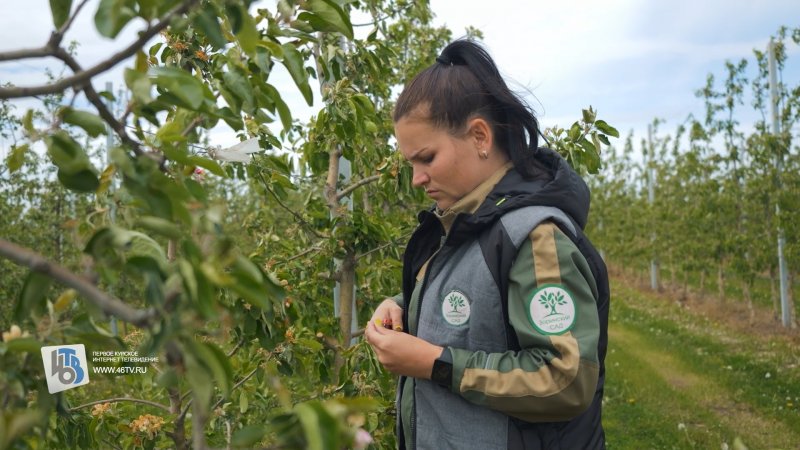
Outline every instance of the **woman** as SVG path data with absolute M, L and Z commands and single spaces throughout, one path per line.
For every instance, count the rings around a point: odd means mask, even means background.
M 399 151 L 413 166 L 413 185 L 422 188 L 437 203 L 433 209 L 420 214 L 420 224 L 409 241 L 404 258 L 403 294 L 383 302 L 376 310 L 364 334 L 384 368 L 400 376 L 398 391 L 398 440 L 400 449 L 586 449 L 605 448 L 600 416 L 607 340 L 608 282 L 604 264 L 581 231 L 588 217 L 589 188 L 554 151 L 538 147 L 538 123 L 529 108 L 509 90 L 488 53 L 471 40 L 458 40 L 447 46 L 433 64 L 414 78 L 399 97 L 393 116 Z

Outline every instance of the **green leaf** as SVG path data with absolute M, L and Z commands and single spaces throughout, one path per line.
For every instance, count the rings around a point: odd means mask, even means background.
M 104 259 L 110 255 L 119 255 L 129 258 L 147 259 L 153 262 L 163 272 L 167 263 L 167 259 L 163 249 L 158 243 L 146 234 L 136 231 L 129 230 L 115 226 L 109 226 L 98 231 L 91 237 L 84 250 L 99 260 Z
M 252 115 L 255 110 L 255 102 L 252 88 L 246 76 L 240 69 L 234 67 L 223 74 L 223 80 L 227 89 L 239 98 L 242 102 L 242 107 L 246 113 Z
M 78 192 L 94 192 L 100 185 L 97 172 L 91 164 L 82 147 L 63 131 L 58 131 L 45 138 L 49 154 L 53 162 L 58 168 L 58 178 L 65 187 Z
M 21 322 L 29 316 L 32 311 L 38 314 L 45 312 L 46 300 L 46 295 L 52 283 L 51 278 L 39 272 L 31 271 L 28 275 L 26 279 L 14 310 L 14 317 L 16 321 Z
M 25 155 L 31 146 L 28 143 L 20 145 L 12 145 L 11 149 L 7 158 L 6 163 L 9 169 L 10 173 L 14 173 L 21 168 L 25 161 Z
M 243 17 L 243 9 L 238 5 L 225 2 L 225 12 L 230 24 L 231 30 L 234 34 L 238 33 L 242 25 Z
M 584 138 L 579 141 L 579 144 L 587 154 L 597 154 L 597 150 L 595 146 L 588 139 Z
M 158 16 L 158 3 L 163 3 L 159 0 L 136 0 L 138 7 L 139 15 L 146 20 L 152 20 Z M 169 3 L 171 2 L 162 2 L 164 3 Z
M 252 261 L 246 257 L 242 255 L 238 255 L 235 262 L 234 266 L 235 270 L 243 276 L 247 277 L 251 281 L 258 283 L 262 282 L 263 278 L 263 275 L 259 268 Z
M 195 19 L 195 24 L 205 35 L 213 49 L 217 50 L 225 47 L 228 43 L 227 39 L 225 39 L 216 15 L 211 8 L 201 8 L 200 12 Z
M 240 392 L 239 403 L 239 409 L 241 414 L 245 414 L 249 408 L 249 404 L 247 395 L 245 391 Z
M 106 124 L 99 116 L 88 112 L 74 109 L 70 107 L 64 107 L 61 112 L 63 121 L 69 124 L 77 126 L 85 130 L 91 137 L 96 137 L 105 132 Z
M 150 70 L 154 77 L 155 84 L 176 97 L 182 103 L 178 106 L 183 106 L 193 110 L 198 110 L 202 104 L 205 97 L 213 98 L 210 92 L 206 92 L 208 88 L 199 80 L 186 71 L 172 67 L 158 67 Z
M 290 110 L 286 103 L 284 102 L 277 89 L 273 86 L 269 84 L 266 84 L 266 92 L 275 104 L 283 126 L 286 131 L 291 130 L 292 118 Z
M 201 361 L 201 357 L 194 352 L 195 348 L 199 346 L 196 344 L 192 345 L 187 345 L 186 351 L 184 351 L 184 358 L 186 365 L 186 369 L 185 376 L 192 390 L 192 396 L 196 404 L 205 411 L 209 408 L 213 392 L 212 376 Z
M 177 225 L 172 222 L 162 218 L 150 216 L 143 216 L 136 219 L 134 224 L 140 227 L 172 239 L 179 239 L 183 236 L 181 230 Z
M 236 431 L 231 438 L 231 445 L 234 447 L 239 447 L 252 448 L 263 439 L 267 432 L 266 426 L 258 425 L 248 425 Z
M 303 338 L 298 338 L 296 342 L 299 346 L 312 352 L 320 352 L 324 350 L 324 346 L 318 341 L 313 339 Z
M 187 189 L 194 198 L 202 202 L 206 202 L 208 198 L 207 193 L 202 185 L 196 181 L 191 179 L 185 179 L 184 183 Z
M 283 58 L 283 50 L 280 44 L 269 40 L 260 40 L 257 45 L 264 48 L 268 50 L 271 55 L 278 59 Z
M 192 352 L 197 359 L 215 379 L 224 397 L 228 397 L 231 391 L 233 376 L 233 372 L 228 358 L 223 351 L 213 344 L 190 341 L 188 344 Z
M 306 8 L 313 12 L 314 20 L 308 22 L 318 31 L 329 31 L 340 32 L 349 39 L 353 40 L 353 28 L 348 15 L 332 0 L 311 0 L 306 3 Z M 299 18 L 306 13 L 301 13 Z M 321 24 L 322 28 L 318 28 Z
M 89 160 L 82 147 L 70 136 L 66 132 L 59 130 L 46 137 L 45 140 L 48 150 L 48 154 L 55 165 L 62 171 L 68 174 L 72 173 L 76 173 L 86 169 L 90 166 Z
M 291 44 L 287 43 L 282 46 L 284 55 L 283 62 L 303 96 L 309 106 L 313 105 L 313 95 L 308 80 L 308 74 L 305 70 L 304 65 L 304 61 L 298 50 Z
M 579 125 L 576 121 L 571 127 L 568 134 L 569 139 L 573 141 L 577 141 L 580 138 L 581 130 Z
M 50 6 L 53 19 L 54 25 L 56 29 L 60 29 L 68 19 L 69 17 L 72 5 L 72 0 L 50 0 Z
M 163 372 L 156 377 L 155 381 L 157 385 L 163 388 L 168 388 L 178 386 L 180 381 L 176 372 L 174 368 L 168 368 Z
M 57 176 L 62 185 L 71 190 L 78 192 L 86 193 L 95 192 L 100 186 L 100 181 L 95 170 L 88 168 L 74 172 L 69 172 L 62 170 L 58 171 Z
M 141 49 L 136 52 L 134 67 L 135 70 L 141 73 L 146 73 L 149 68 L 149 60 L 147 55 Z
M 302 426 L 307 443 L 307 449 L 312 450 L 322 450 L 339 448 L 338 431 L 338 424 L 334 418 L 328 413 L 320 403 L 312 401 L 296 405 L 294 410 Z
M 43 344 L 35 339 L 30 337 L 22 337 L 11 340 L 5 343 L 6 349 L 8 352 L 29 353 L 39 355 Z
M 95 15 L 95 25 L 98 31 L 102 36 L 110 38 L 115 38 L 125 25 L 131 20 L 137 16 L 133 8 L 134 4 L 131 0 L 101 0 Z
M 599 141 L 606 145 L 611 145 L 609 141 L 607 136 L 603 134 L 598 134 L 597 137 Z
M 261 38 L 257 29 L 255 21 L 252 16 L 248 13 L 246 9 L 243 9 L 241 13 L 241 25 L 235 34 L 242 48 L 247 55 L 252 57 L 254 55 L 257 44 Z
M 582 112 L 583 121 L 587 123 L 588 124 L 590 124 L 594 122 L 596 118 L 596 113 L 591 108 L 587 109 L 583 109 Z
M 218 176 L 225 178 L 227 177 L 227 174 L 217 162 L 213 160 L 195 155 L 188 158 L 189 162 L 195 165 L 206 169 Z
M 606 134 L 607 135 L 619 138 L 619 132 L 613 127 L 609 125 L 603 120 L 597 120 L 594 124 L 598 130 Z
M 26 132 L 28 136 L 34 136 L 36 131 L 33 124 L 33 120 L 34 110 L 30 108 L 23 117 L 21 121 L 23 126 L 23 128 Z
M 184 127 L 179 121 L 171 120 L 173 121 L 168 121 L 156 131 L 156 136 L 160 142 L 184 142 L 187 138 L 182 134 Z
M 259 267 L 247 258 L 239 254 L 231 268 L 230 274 L 234 279 L 232 283 L 227 283 L 229 288 L 235 292 L 248 302 L 265 310 L 270 308 L 270 300 L 279 301 L 283 298 L 285 294 L 283 290 L 274 280 L 269 277 L 264 276 Z
M 124 79 L 127 86 L 131 91 L 134 99 L 135 100 L 142 103 L 149 103 L 152 99 L 151 93 L 152 85 L 149 77 L 145 74 L 139 71 L 127 68 L 124 70 Z
M 43 414 L 40 409 L 31 409 L 8 415 L 5 425 L 4 435 L 3 437 L 5 441 L 13 444 L 16 440 L 16 439 L 24 434 L 31 432 L 31 429 L 42 422 Z

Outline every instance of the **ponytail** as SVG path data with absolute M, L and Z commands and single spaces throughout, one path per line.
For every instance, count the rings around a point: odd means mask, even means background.
M 444 128 L 454 135 L 460 135 L 469 119 L 478 116 L 490 123 L 497 147 L 506 152 L 518 172 L 525 178 L 537 178 L 545 173 L 536 157 L 539 133 L 538 121 L 529 106 L 509 89 L 487 51 L 473 40 L 461 39 L 450 43 L 436 59 L 435 63 L 418 74 L 406 87 L 397 100 L 393 117 L 395 122 L 417 111 L 420 106 L 427 106 L 427 119 L 435 126 Z

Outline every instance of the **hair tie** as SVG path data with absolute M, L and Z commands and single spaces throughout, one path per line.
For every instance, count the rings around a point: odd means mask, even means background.
M 436 62 L 445 65 L 453 66 L 453 62 L 445 57 L 441 56 L 437 56 L 436 58 Z

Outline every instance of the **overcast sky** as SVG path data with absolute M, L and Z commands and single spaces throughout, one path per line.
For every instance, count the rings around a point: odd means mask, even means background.
M 504 75 L 520 89 L 529 89 L 528 100 L 545 126 L 556 124 L 568 126 L 580 116 L 580 109 L 591 105 L 599 111 L 599 116 L 625 133 L 633 128 L 638 137 L 643 136 L 646 125 L 656 117 L 666 120 L 665 131 L 671 131 L 692 112 L 702 118 L 702 101 L 693 95 L 703 85 L 709 72 L 724 77 L 724 61 L 751 58 L 753 48 L 765 49 L 769 38 L 781 25 L 800 27 L 800 1 L 796 0 L 601 0 L 546 1 L 476 0 L 431 0 L 437 23 L 447 25 L 458 38 L 469 24 L 483 31 L 486 45 Z M 44 45 L 53 26 L 47 0 L 1 0 L 0 5 L 0 51 Z M 78 58 L 85 68 L 100 61 L 132 40 L 142 23 L 129 24 L 115 43 L 98 36 L 91 21 L 98 1 L 91 0 L 66 38 L 79 41 Z M 18 85 L 29 85 L 42 81 L 45 67 L 60 68 L 51 60 L 27 60 L 14 63 L 0 63 L 0 83 L 12 82 Z M 276 81 L 277 87 L 294 95 L 286 100 L 298 116 L 309 116 L 314 110 L 306 108 L 288 77 Z M 800 54 L 793 45 L 790 63 L 783 75 L 786 82 L 796 86 L 800 77 Z M 96 78 L 95 87 L 101 90 L 107 80 L 121 85 L 122 65 Z M 212 143 L 226 145 L 233 137 L 228 133 L 218 130 Z M 257 6 L 271 5 L 270 0 Z

